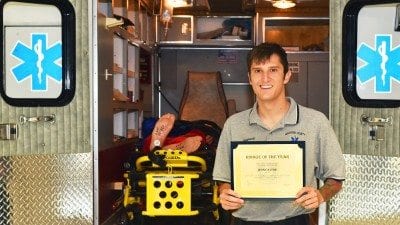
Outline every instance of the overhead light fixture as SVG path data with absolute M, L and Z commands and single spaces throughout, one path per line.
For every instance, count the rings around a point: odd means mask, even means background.
M 182 0 L 187 3 L 186 5 L 176 6 L 174 6 L 174 14 L 179 15 L 207 15 L 210 10 L 210 6 L 209 1 L 211 0 Z M 183 1 L 181 0 L 175 0 L 178 1 Z
M 279 1 L 275 1 L 272 3 L 273 7 L 279 8 L 282 9 L 286 9 L 294 7 L 297 4 L 289 0 L 277 0 Z
M 160 22 L 163 24 L 164 28 L 164 39 L 166 40 L 169 27 L 169 26 L 172 22 L 173 10 L 173 5 L 174 1 L 170 0 L 161 0 L 160 15 Z
M 190 0 L 172 0 L 171 3 L 174 8 L 177 7 L 181 7 L 190 6 L 192 5 L 192 1 Z

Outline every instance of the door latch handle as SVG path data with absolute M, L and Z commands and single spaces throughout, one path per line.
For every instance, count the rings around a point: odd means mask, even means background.
M 361 120 L 362 124 L 375 125 L 380 126 L 391 125 L 393 120 L 392 116 L 390 116 L 386 118 L 373 118 L 368 116 L 364 114 L 361 116 Z
M 37 122 L 45 122 L 54 123 L 55 121 L 55 114 L 52 114 L 48 116 L 47 116 L 27 117 L 23 115 L 22 114 L 19 118 L 20 123 L 23 124 L 27 123 L 28 122 L 36 123 Z
M 16 140 L 18 136 L 18 125 L 13 123 L 7 123 L 5 124 L 0 124 L 0 140 Z
M 364 114 L 363 114 L 360 119 L 362 124 L 364 125 L 368 125 L 369 127 L 369 135 L 370 139 L 378 141 L 382 141 L 385 137 L 385 133 L 384 129 L 386 125 L 392 125 L 393 121 L 392 115 L 386 118 L 373 118 Z
M 108 77 L 110 77 L 114 74 L 108 72 L 108 69 L 105 69 L 105 74 L 104 72 L 105 80 L 108 80 Z

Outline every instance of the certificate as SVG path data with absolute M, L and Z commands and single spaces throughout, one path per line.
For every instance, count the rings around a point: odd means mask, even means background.
M 233 190 L 238 193 L 244 198 L 295 198 L 296 194 L 304 185 L 305 145 L 303 140 L 298 142 L 232 142 L 232 182 Z

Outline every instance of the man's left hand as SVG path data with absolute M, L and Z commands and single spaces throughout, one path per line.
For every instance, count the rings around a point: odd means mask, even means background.
M 323 196 L 321 195 L 320 191 L 315 188 L 311 187 L 304 187 L 296 194 L 296 198 L 295 203 L 307 209 L 314 209 L 318 208 L 321 203 L 324 202 Z

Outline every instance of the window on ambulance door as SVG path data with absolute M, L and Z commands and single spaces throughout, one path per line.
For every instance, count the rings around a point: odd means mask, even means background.
M 67 104 L 73 99 L 75 90 L 75 15 L 73 7 L 68 0 L 53 1 L 49 0 L 27 0 L 23 1 L 15 0 L 5 0 L 0 2 L 0 37 L 2 37 L 2 56 L 0 83 L 0 89 L 3 99 L 9 104 L 15 106 L 62 106 Z
M 380 0 L 382 1 L 369 0 L 361 1 L 351 0 L 345 6 L 343 18 L 342 67 L 342 89 L 344 98 L 349 105 L 357 107 L 400 107 L 400 58 L 400 0 Z

